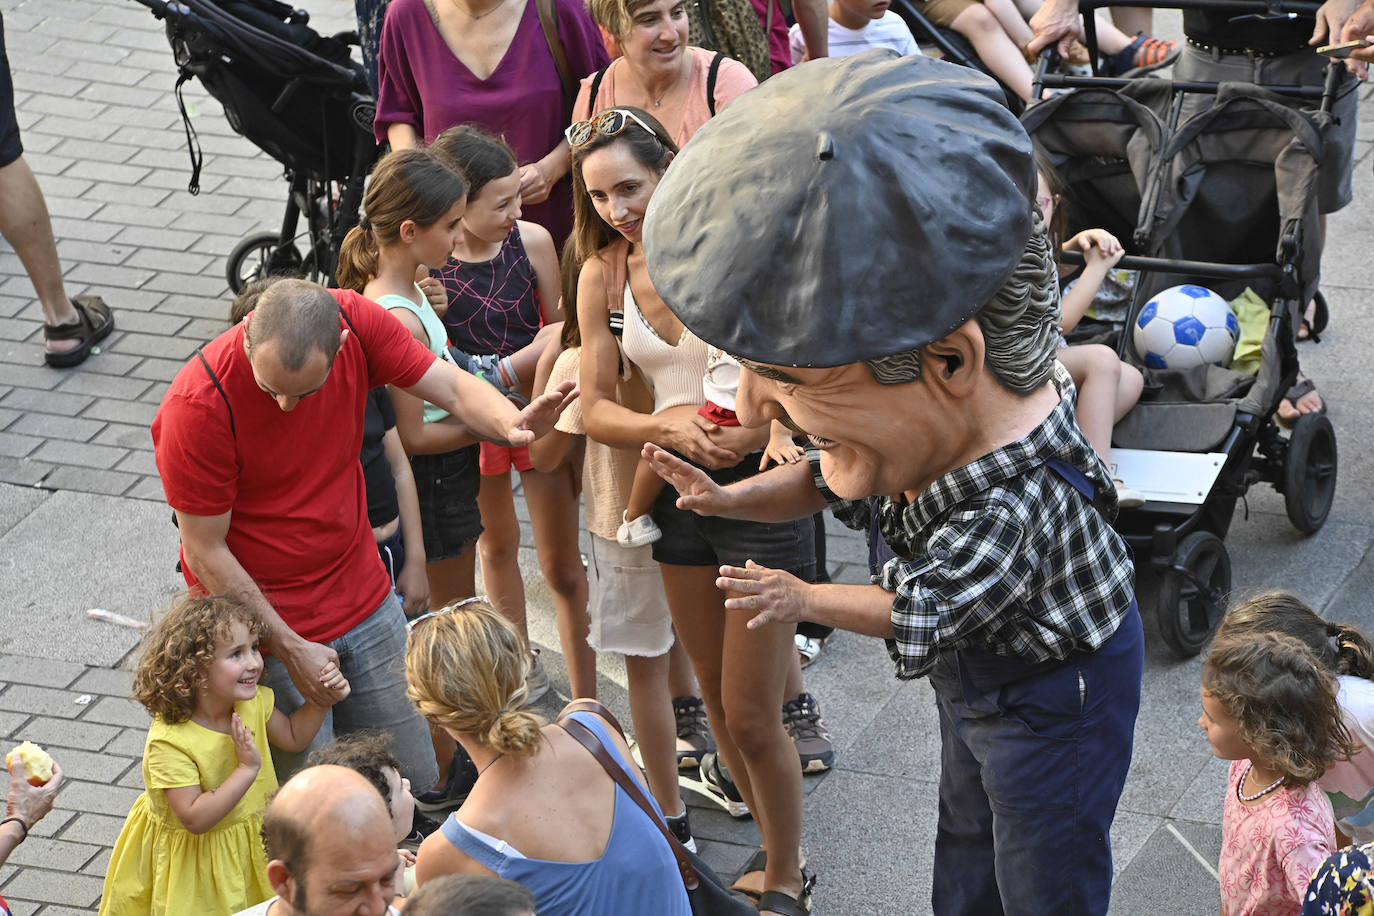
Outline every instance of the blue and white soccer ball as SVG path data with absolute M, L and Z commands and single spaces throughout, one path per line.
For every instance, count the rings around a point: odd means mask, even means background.
M 1163 369 L 1187 369 L 1209 363 L 1223 367 L 1230 361 L 1239 337 L 1239 323 L 1225 300 L 1215 292 L 1197 285 L 1187 284 L 1162 290 L 1142 308 L 1132 328 L 1134 346 L 1148 368 Z

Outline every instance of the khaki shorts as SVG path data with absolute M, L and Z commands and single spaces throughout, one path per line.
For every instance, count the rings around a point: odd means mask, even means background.
M 652 657 L 661 655 L 671 648 L 674 638 L 671 618 L 659 566 L 653 559 L 650 546 L 627 548 L 614 541 L 591 534 L 588 564 L 590 629 L 587 643 L 597 651 Z
M 957 17 L 969 7 L 977 5 L 982 0 L 921 0 L 915 4 L 917 10 L 934 24 L 941 27 L 949 28 Z

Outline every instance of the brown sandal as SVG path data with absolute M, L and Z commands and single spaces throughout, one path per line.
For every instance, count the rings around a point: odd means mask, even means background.
M 78 315 L 77 321 L 55 326 L 44 324 L 45 340 L 77 340 L 81 343 L 73 349 L 62 351 L 45 351 L 44 357 L 46 365 L 55 368 L 69 368 L 79 365 L 89 356 L 94 346 L 109 335 L 114 330 L 114 319 L 110 309 L 99 296 L 78 296 L 72 298 L 71 302 Z

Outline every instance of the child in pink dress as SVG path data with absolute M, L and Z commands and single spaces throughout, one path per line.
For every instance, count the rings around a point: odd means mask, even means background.
M 1201 694 L 1203 711 L 1199 720 L 1217 757 L 1232 760 L 1223 819 L 1223 842 L 1219 866 L 1222 916 L 1297 916 L 1312 873 L 1335 848 L 1334 821 L 1330 803 L 1315 782 L 1334 761 L 1350 758 L 1355 748 L 1340 716 L 1335 678 L 1320 664 L 1307 646 L 1291 637 L 1270 632 L 1218 637 L 1203 667 Z

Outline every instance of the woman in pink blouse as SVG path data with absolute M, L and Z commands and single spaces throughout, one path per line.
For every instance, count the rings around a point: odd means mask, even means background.
M 386 11 L 380 46 L 378 102 L 374 128 L 378 143 L 389 141 L 394 149 L 432 141 L 443 129 L 460 124 L 475 124 L 503 138 L 514 149 L 520 164 L 523 217 L 548 229 L 559 249 L 571 228 L 572 211 L 568 145 L 561 135 L 568 122 L 563 84 L 538 16 L 537 0 L 392 0 Z M 593 72 L 609 61 L 602 41 L 581 0 L 552 0 L 558 38 L 564 48 L 572 80 Z

